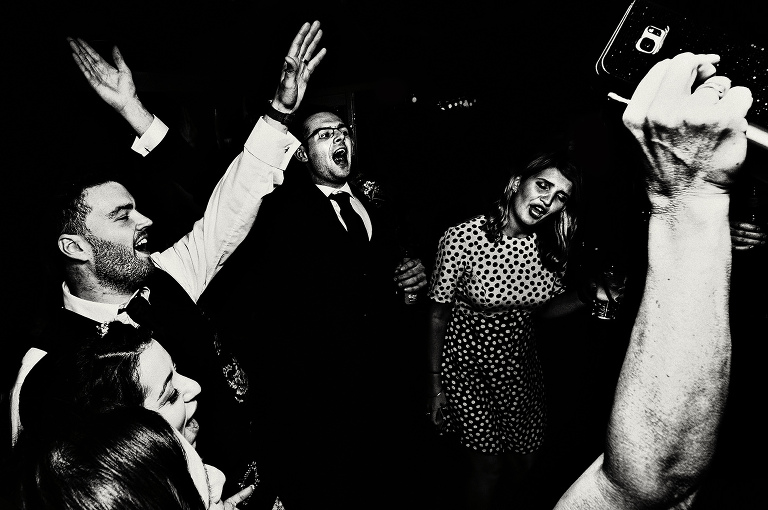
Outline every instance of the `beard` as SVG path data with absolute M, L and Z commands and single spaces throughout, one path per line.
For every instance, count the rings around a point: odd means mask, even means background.
M 105 287 L 117 292 L 126 293 L 133 293 L 144 283 L 155 267 L 149 258 L 139 258 L 132 249 L 91 235 L 85 235 L 86 239 L 92 246 L 94 258 L 94 273 L 98 281 Z

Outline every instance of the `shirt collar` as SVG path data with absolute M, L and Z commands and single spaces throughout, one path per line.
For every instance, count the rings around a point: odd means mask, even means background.
M 355 198 L 349 185 L 349 183 L 345 183 L 341 188 L 336 188 L 324 185 L 317 184 L 317 186 L 328 198 L 332 194 L 336 192 L 341 192 L 343 191 L 348 193 L 354 198 Z
M 109 322 L 113 321 L 117 317 L 119 309 L 127 304 L 127 302 L 116 304 L 104 303 L 86 300 L 73 295 L 69 290 L 66 282 L 62 282 L 62 287 L 64 308 L 85 317 L 100 323 Z M 133 294 L 131 298 L 140 293 L 149 301 L 149 289 L 143 286 Z

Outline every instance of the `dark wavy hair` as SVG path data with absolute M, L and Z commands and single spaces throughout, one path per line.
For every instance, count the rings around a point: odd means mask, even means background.
M 115 321 L 108 324 L 108 330 L 103 338 L 93 340 L 79 350 L 74 364 L 79 381 L 76 402 L 77 406 L 96 412 L 101 412 L 116 406 L 142 406 L 147 395 L 139 380 L 139 357 L 152 341 L 150 329 L 138 328 Z
M 70 428 L 77 428 L 84 417 L 124 406 L 143 406 L 147 391 L 139 382 L 139 357 L 152 341 L 150 330 L 131 326 L 118 322 L 108 324 L 108 332 L 103 336 L 94 328 L 93 336 L 85 340 L 80 347 L 56 354 L 48 353 L 31 370 L 39 375 L 34 377 L 28 376 L 21 390 L 19 405 L 20 416 L 24 435 L 32 435 L 44 440 L 59 433 L 70 434 Z M 57 416 L 58 423 L 56 427 L 51 426 L 51 416 Z
M 111 182 L 118 182 L 122 174 L 118 172 L 93 172 L 57 182 L 51 198 L 44 206 L 45 216 L 44 228 L 49 240 L 45 245 L 45 263 L 49 266 L 49 270 L 59 278 L 64 276 L 59 273 L 65 265 L 71 262 L 67 257 L 63 256 L 55 243 L 51 241 L 64 234 L 70 234 L 84 236 L 90 233 L 86 225 L 86 219 L 91 210 L 87 203 L 87 196 L 90 189 Z
M 544 170 L 554 168 L 561 172 L 572 184 L 570 197 L 564 208 L 559 214 L 547 218 L 537 226 L 535 231 L 538 235 L 538 246 L 541 258 L 545 266 L 551 270 L 560 272 L 565 271 L 572 241 L 577 228 L 577 217 L 582 195 L 582 176 L 580 168 L 576 165 L 572 146 L 537 154 L 524 168 L 514 169 L 500 198 L 494 202 L 490 210 L 486 215 L 486 221 L 483 228 L 491 242 L 498 243 L 501 239 L 503 231 L 510 221 L 510 209 L 515 198 L 514 181 L 519 176 L 521 183 Z
M 27 465 L 21 478 L 20 509 L 25 510 L 200 510 L 206 508 L 189 472 L 183 448 L 171 425 L 157 413 L 138 406 L 117 408 L 90 416 L 68 436 L 46 443 L 36 445 L 36 452 L 27 451 Z

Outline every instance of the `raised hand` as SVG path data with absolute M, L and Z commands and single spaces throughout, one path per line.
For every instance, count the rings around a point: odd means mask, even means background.
M 304 96 L 308 80 L 325 55 L 327 50 L 323 48 L 314 54 L 322 36 L 319 20 L 311 23 L 305 23 L 295 37 L 286 56 L 283 64 L 279 83 L 272 104 L 277 110 L 286 113 L 291 113 L 298 109 Z
M 81 39 L 75 39 L 67 38 L 72 51 L 73 58 L 93 90 L 108 104 L 114 109 L 132 126 L 139 137 L 150 127 L 154 117 L 142 104 L 137 95 L 131 71 L 125 62 L 118 48 L 114 46 L 112 54 L 116 67 L 109 64 L 89 45 Z
M 638 140 L 646 158 L 649 198 L 656 209 L 671 205 L 670 198 L 682 198 L 721 194 L 732 185 L 734 172 L 743 162 L 747 147 L 745 116 L 752 103 L 751 91 L 743 87 L 731 87 L 730 80 L 722 76 L 715 76 L 715 63 L 719 62 L 718 55 L 698 55 L 683 53 L 671 59 L 667 59 L 656 64 L 637 87 L 623 116 L 624 123 Z M 698 83 L 695 91 L 691 92 L 691 87 Z
M 119 112 L 125 109 L 131 101 L 136 100 L 136 90 L 131 71 L 125 62 L 118 48 L 114 46 L 112 54 L 116 67 L 109 64 L 89 45 L 81 39 L 75 39 L 67 38 L 72 51 L 72 56 L 78 66 L 92 88 L 103 100 Z

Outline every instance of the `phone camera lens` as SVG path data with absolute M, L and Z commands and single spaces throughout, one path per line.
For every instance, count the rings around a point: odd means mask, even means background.
M 654 48 L 655 44 L 653 40 L 649 38 L 642 38 L 639 44 L 639 48 L 643 51 L 647 52 L 651 52 Z

